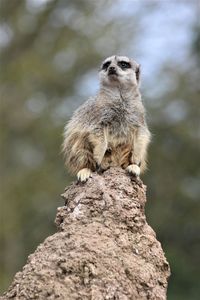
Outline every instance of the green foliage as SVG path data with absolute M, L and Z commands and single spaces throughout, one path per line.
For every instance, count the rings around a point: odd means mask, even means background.
M 0 266 L 0 281 L 2 290 L 6 289 L 15 273 L 22 267 L 28 256 L 44 238 L 55 231 L 53 221 L 57 207 L 63 204 L 60 194 L 72 179 L 65 169 L 60 149 L 64 125 L 74 109 L 90 95 L 94 93 L 97 83 L 97 68 L 102 59 L 114 53 L 129 54 L 137 59 L 147 61 L 155 58 L 146 52 L 141 38 L 152 28 L 154 12 L 158 18 L 163 17 L 163 4 L 173 16 L 174 8 L 191 11 L 194 19 L 187 37 L 188 53 L 183 53 L 179 60 L 179 51 L 170 54 L 170 44 L 164 53 L 159 53 L 160 65 L 151 76 L 147 76 L 142 88 L 153 138 L 149 156 L 149 170 L 143 179 L 148 186 L 147 217 L 162 243 L 172 269 L 172 275 L 169 286 L 169 299 L 198 299 L 200 288 L 198 281 L 199 249 L 198 237 L 200 228 L 199 217 L 200 208 L 199 195 L 200 133 L 199 114 L 199 78 L 200 30 L 197 17 L 195 20 L 196 1 L 173 4 L 150 1 L 132 5 L 120 1 L 92 1 L 32 0 L 10 1 L 2 0 L 0 4 L 0 48 L 1 52 L 0 93 L 1 108 L 0 115 L 1 187 Z M 156 49 L 152 44 L 148 44 L 149 50 Z M 166 27 L 160 29 L 164 37 Z M 175 34 L 173 42 L 178 43 Z

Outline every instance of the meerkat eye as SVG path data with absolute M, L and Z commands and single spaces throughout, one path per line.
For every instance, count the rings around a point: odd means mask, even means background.
M 107 70 L 109 66 L 111 63 L 110 61 L 106 62 L 105 62 L 102 67 L 102 70 Z
M 118 61 L 118 66 L 122 69 L 126 69 L 131 68 L 131 64 L 128 62 L 124 61 L 120 61 L 119 63 Z

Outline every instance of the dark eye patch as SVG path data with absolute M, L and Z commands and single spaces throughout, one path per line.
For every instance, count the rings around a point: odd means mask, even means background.
M 118 65 L 121 69 L 126 69 L 131 68 L 131 64 L 128 62 L 124 61 L 120 61 L 119 60 Z
M 107 61 L 109 62 L 105 62 L 102 67 L 103 70 L 107 70 L 109 66 L 111 63 L 111 61 Z

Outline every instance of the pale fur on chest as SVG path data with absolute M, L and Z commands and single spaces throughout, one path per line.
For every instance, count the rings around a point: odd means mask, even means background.
M 113 128 L 112 126 L 108 126 L 104 128 L 104 137 L 107 143 L 108 147 L 113 149 L 120 145 L 133 144 L 136 131 L 136 127 L 133 126 L 129 128 L 122 125 L 117 128 Z

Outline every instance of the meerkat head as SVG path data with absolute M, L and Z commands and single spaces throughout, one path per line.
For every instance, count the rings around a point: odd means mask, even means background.
M 103 62 L 99 71 L 99 73 L 100 81 L 101 85 L 106 86 L 111 88 L 114 87 L 130 88 L 134 86 L 138 86 L 139 85 L 140 77 L 140 65 L 138 64 L 133 60 L 132 60 L 125 56 L 113 56 L 106 58 Z

